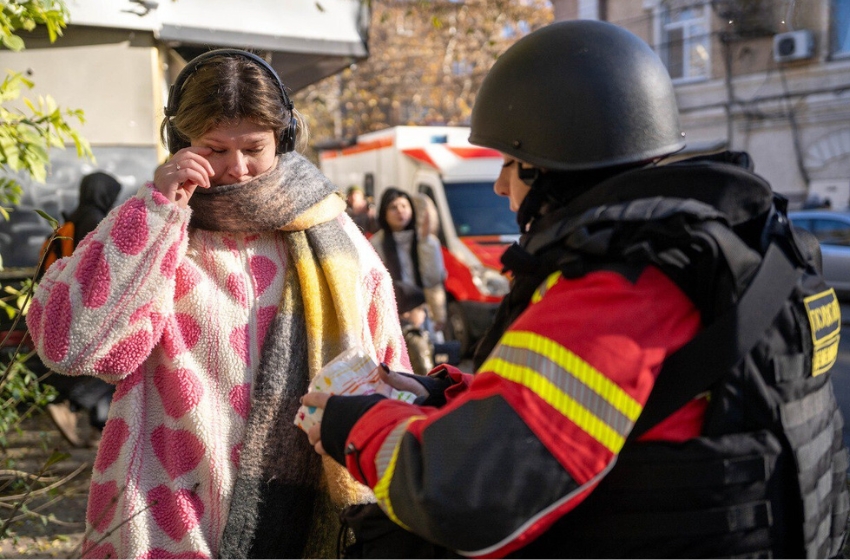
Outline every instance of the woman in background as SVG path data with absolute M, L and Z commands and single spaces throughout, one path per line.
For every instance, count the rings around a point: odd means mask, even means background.
M 432 237 L 437 243 L 430 242 L 418 250 L 423 254 L 419 259 L 435 264 L 426 267 L 426 276 L 423 280 L 423 289 L 430 318 L 436 335 L 442 342 L 442 333 L 446 320 L 447 311 L 446 306 L 446 294 L 444 284 L 447 274 L 444 264 L 442 252 L 442 246 L 437 236 L 440 230 L 440 222 L 436 206 L 430 197 L 421 193 L 417 193 L 412 196 L 417 232 L 417 236 L 421 239 Z
M 386 266 L 395 285 L 396 294 L 403 293 L 407 294 L 406 300 L 417 299 L 415 292 L 420 291 L 424 294 L 441 286 L 446 274 L 439 240 L 432 234 L 419 231 L 412 197 L 399 189 L 391 187 L 384 191 L 378 210 L 378 221 L 380 228 L 369 240 Z M 432 329 L 425 301 L 409 311 L 402 319 L 402 326 L 415 373 L 424 375 L 434 367 Z

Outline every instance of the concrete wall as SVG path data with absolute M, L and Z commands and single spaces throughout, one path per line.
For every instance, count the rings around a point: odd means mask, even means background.
M 151 33 L 143 31 L 121 31 L 89 27 L 70 27 L 57 43 L 50 46 L 45 36 L 36 33 L 25 36 L 27 50 L 17 53 L 0 49 L 0 69 L 26 73 L 36 86 L 22 94 L 34 102 L 42 95 L 50 94 L 61 108 L 84 110 L 86 123 L 69 122 L 91 143 L 95 161 L 79 159 L 73 146 L 50 150 L 51 164 L 45 184 L 38 183 L 25 176 L 17 177 L 24 188 L 21 209 L 40 208 L 59 220 L 77 206 L 79 182 L 84 175 L 98 170 L 110 173 L 122 184 L 121 201 L 130 196 L 146 181 L 152 179 L 154 169 L 166 154 L 159 141 L 159 126 L 166 87 L 158 50 Z
M 17 54 L 6 50 L 0 51 L 0 70 L 26 71 L 37 86 L 24 95 L 34 100 L 41 94 L 50 94 L 61 107 L 81 109 L 85 112 L 86 123 L 76 127 L 92 145 L 130 145 L 155 146 L 158 142 L 158 128 L 162 113 L 164 84 L 158 51 L 151 34 L 143 32 L 109 30 L 102 28 L 82 28 L 72 27 L 67 30 L 64 38 L 48 49 L 46 40 L 37 36 L 27 38 L 27 49 Z

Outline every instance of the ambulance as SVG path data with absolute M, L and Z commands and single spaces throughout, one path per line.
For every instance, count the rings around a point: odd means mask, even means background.
M 497 151 L 472 145 L 468 141 L 469 127 L 398 126 L 362 135 L 348 142 L 330 142 L 316 146 L 322 171 L 343 191 L 353 185 L 361 186 L 377 207 L 385 189 L 395 187 L 412 193 L 424 193 L 435 203 L 440 221 L 438 235 L 443 247 L 443 255 L 448 275 L 445 285 L 447 296 L 447 339 L 460 341 L 461 354 L 468 355 L 474 344 L 491 324 L 500 301 L 509 289 L 509 281 L 501 272 L 500 256 L 510 244 L 518 239 L 518 228 L 514 213 L 510 211 L 508 200 L 495 194 L 492 188 L 504 160 Z

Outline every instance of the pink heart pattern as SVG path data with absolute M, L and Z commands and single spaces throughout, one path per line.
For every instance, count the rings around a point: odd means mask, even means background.
M 116 389 L 113 395 L 113 402 L 117 402 L 125 396 L 136 386 L 140 383 L 144 376 L 144 368 L 140 366 L 132 373 L 120 381 L 116 385 Z
M 109 266 L 103 254 L 104 244 L 92 240 L 75 272 L 75 277 L 79 283 L 80 289 L 83 296 L 83 306 L 94 309 L 98 308 L 105 304 L 109 297 L 111 279 Z
M 196 267 L 184 261 L 177 269 L 175 277 L 175 301 L 179 300 L 193 289 L 200 283 L 201 275 Z
M 234 328 L 231 332 L 229 338 L 230 345 L 238 357 L 247 365 L 249 364 L 250 360 L 248 341 L 248 325 L 244 325 Z
M 173 418 L 180 418 L 199 403 L 203 394 L 203 386 L 195 373 L 185 368 L 170 369 L 165 366 L 157 366 L 153 381 L 162 401 L 166 413 Z
M 229 401 L 234 409 L 243 419 L 247 419 L 250 409 L 250 398 L 251 384 L 247 383 L 234 387 L 229 394 Z
M 196 468 L 205 454 L 205 447 L 198 437 L 186 430 L 174 430 L 160 424 L 151 434 L 151 443 L 155 454 L 172 480 Z
M 225 282 L 225 286 L 227 290 L 236 301 L 243 307 L 247 307 L 248 301 L 246 281 L 243 275 L 234 272 L 229 274 Z
M 166 320 L 161 340 L 163 348 L 170 359 L 183 352 L 189 351 L 196 345 L 200 338 L 201 334 L 201 327 L 198 323 L 191 315 L 184 313 L 177 313 Z
M 154 488 L 148 493 L 147 497 L 153 517 L 158 526 L 174 541 L 180 541 L 190 530 L 197 527 L 204 512 L 204 505 L 199 496 L 187 489 L 183 489 L 173 492 L 165 485 L 161 485 Z
M 250 258 L 250 267 L 254 280 L 258 295 L 261 295 L 272 283 L 277 273 L 277 266 L 272 260 L 264 256 L 261 255 Z
M 258 349 L 262 350 L 262 349 L 268 329 L 275 317 L 277 312 L 277 306 L 267 306 L 259 309 L 257 316 L 258 333 L 257 342 Z
M 177 259 L 180 242 L 178 241 L 171 245 L 160 263 L 160 271 L 162 275 L 169 279 L 175 276 Z
M 144 200 L 138 199 L 130 199 L 118 209 L 119 214 L 111 231 L 112 240 L 118 249 L 126 255 L 135 255 L 141 252 L 147 244 L 149 232 L 147 221 L 147 211 Z
M 103 532 L 109 527 L 117 508 L 117 500 L 118 490 L 116 481 L 109 481 L 102 484 L 95 482 L 91 482 L 87 513 L 87 521 L 91 525 L 99 532 Z
M 66 283 L 56 282 L 46 304 L 46 311 L 51 320 L 45 322 L 44 331 L 44 350 L 47 358 L 56 362 L 61 362 L 67 354 L 70 344 L 69 340 L 72 317 L 72 311 L 70 297 L 70 288 Z
M 235 240 L 227 237 L 225 237 L 221 240 L 227 249 L 233 252 L 239 251 L 239 246 Z
M 147 303 L 134 310 L 129 319 L 129 324 L 134 324 L 141 320 L 149 319 L 152 312 L 153 307 L 153 303 Z
M 120 418 L 115 417 L 108 420 L 104 428 L 99 446 L 96 460 L 94 464 L 94 469 L 102 473 L 116 461 L 124 444 L 129 437 L 130 431 L 126 422 Z
M 139 559 L 207 559 L 210 557 L 205 554 L 197 551 L 188 551 L 176 553 L 160 548 L 154 548 L 139 556 Z
M 116 375 L 122 372 L 135 370 L 146 358 L 151 348 L 151 333 L 146 330 L 140 330 L 116 343 L 109 349 L 108 354 L 95 363 L 95 370 L 101 373 Z
M 39 334 L 41 331 L 41 322 L 43 315 L 43 309 L 40 300 L 32 299 L 30 305 L 28 313 L 26 317 L 26 322 L 29 327 L 29 331 L 35 345 L 39 345 L 40 338 Z
M 114 546 L 110 543 L 105 543 L 100 545 L 96 545 L 95 542 L 86 539 L 82 547 L 82 558 L 101 559 L 107 559 L 116 558 L 116 552 Z

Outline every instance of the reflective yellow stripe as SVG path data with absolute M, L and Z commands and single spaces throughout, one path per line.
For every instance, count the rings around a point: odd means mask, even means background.
M 600 395 L 589 388 L 584 382 L 569 371 L 548 358 L 531 350 L 507 346 L 499 346 L 493 353 L 491 357 L 501 359 L 506 362 L 517 366 L 527 368 L 546 379 L 554 385 L 558 392 L 569 396 L 584 408 L 591 411 L 603 422 L 621 435 L 626 436 L 634 425 L 635 418 L 628 416 L 613 406 Z
M 538 303 L 542 299 L 545 294 L 558 280 L 561 276 L 561 272 L 559 271 L 553 273 L 549 275 L 542 285 L 534 292 L 531 299 L 531 303 Z
M 551 339 L 530 331 L 508 331 L 499 342 L 503 345 L 523 348 L 538 354 L 550 360 L 578 379 L 590 389 L 601 396 L 614 407 L 635 422 L 642 410 L 642 405 L 614 382 L 569 350 Z
M 505 378 L 527 387 L 611 451 L 617 454 L 642 410 L 642 406 L 615 383 L 570 351 L 548 338 L 527 331 L 509 331 L 503 337 L 487 361 L 482 366 L 481 371 L 492 371 Z
M 411 530 L 398 519 L 394 512 L 389 496 L 389 488 L 396 465 L 400 442 L 410 424 L 417 420 L 425 418 L 424 416 L 414 416 L 401 423 L 392 430 L 382 444 L 375 460 L 375 465 L 379 479 L 373 490 L 379 504 L 386 514 L 395 522 L 407 530 Z

